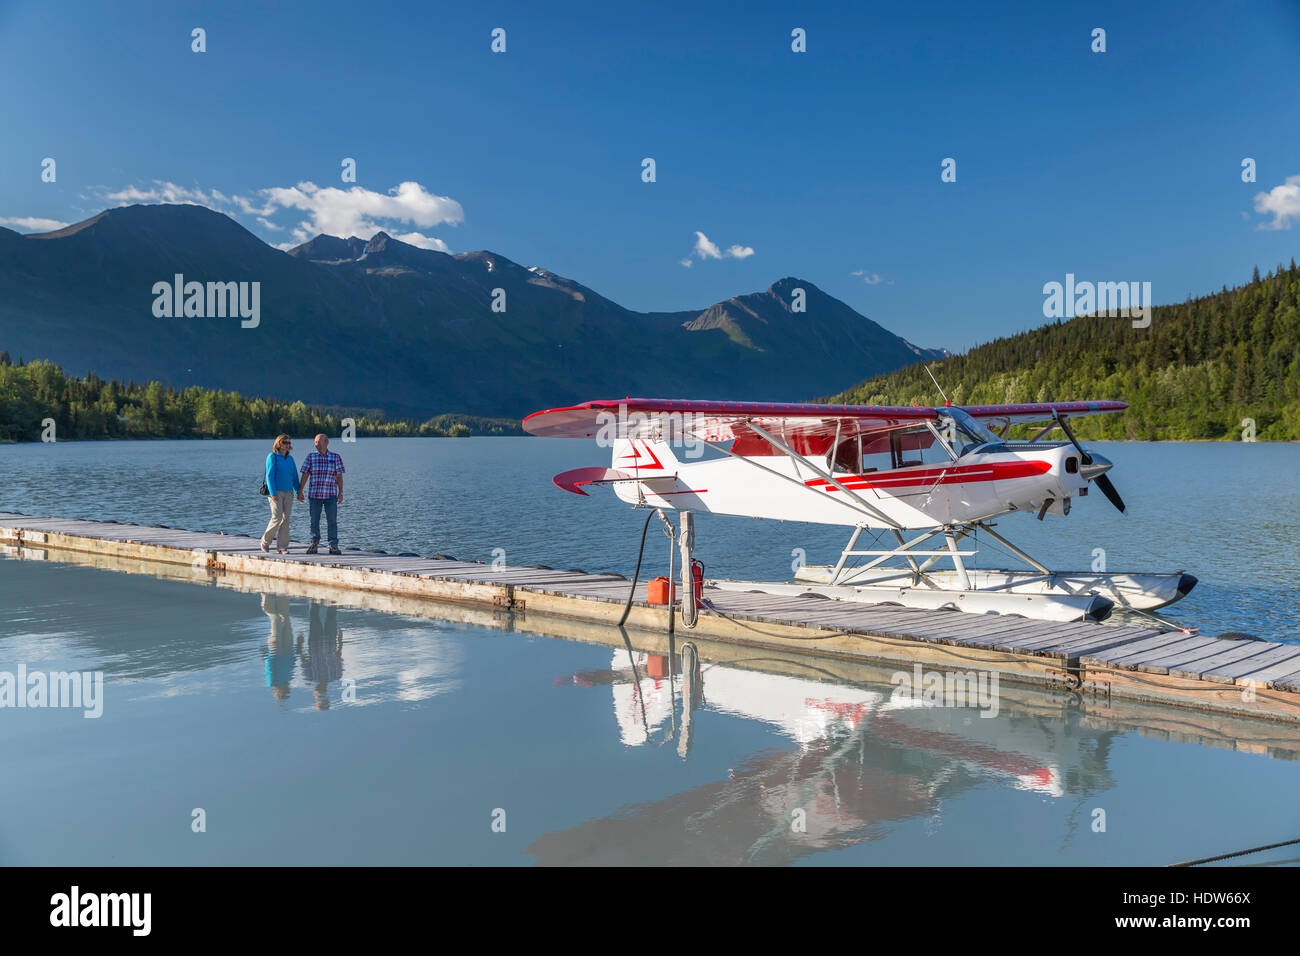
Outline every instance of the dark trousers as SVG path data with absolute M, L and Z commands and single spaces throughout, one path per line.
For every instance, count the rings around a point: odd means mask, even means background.
M 337 517 L 337 501 L 336 497 L 324 498 L 308 498 L 309 504 L 311 527 L 311 542 L 315 544 L 320 542 L 320 520 L 322 507 L 324 508 L 327 521 L 328 539 L 329 547 L 338 548 Z

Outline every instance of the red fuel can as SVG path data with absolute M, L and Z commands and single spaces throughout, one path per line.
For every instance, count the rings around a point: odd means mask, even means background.
M 649 581 L 647 585 L 647 601 L 651 604 L 666 605 L 676 600 L 675 587 L 671 587 L 668 577 L 660 576 Z

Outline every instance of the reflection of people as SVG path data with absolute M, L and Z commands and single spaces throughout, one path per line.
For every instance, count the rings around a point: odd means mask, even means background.
M 289 542 L 289 520 L 294 496 L 299 486 L 297 467 L 291 454 L 292 445 L 288 434 L 281 434 L 275 440 L 272 452 L 267 456 L 265 477 L 271 512 L 271 517 L 261 541 L 260 547 L 263 552 L 269 551 L 272 539 L 276 538 L 278 552 L 287 553 Z
M 272 688 L 273 696 L 278 700 L 288 699 L 294 666 L 294 639 L 289 614 L 289 598 L 284 595 L 263 594 L 261 598 L 262 611 L 271 619 L 271 629 L 268 644 L 265 650 L 265 662 L 267 686 Z
M 320 517 L 323 508 L 327 522 L 327 532 L 330 554 L 340 555 L 337 525 L 337 506 L 342 503 L 344 466 L 341 457 L 336 453 L 328 451 L 329 438 L 323 434 L 317 434 L 314 440 L 315 451 L 308 454 L 301 469 L 301 479 L 298 490 L 298 500 L 302 502 L 305 491 L 308 499 L 311 522 L 311 541 L 306 553 L 313 554 L 317 553 L 320 537 Z
M 332 605 L 322 605 L 313 601 L 310 606 L 309 635 L 305 652 L 299 636 L 298 648 L 303 678 L 314 685 L 314 692 L 317 710 L 329 709 L 328 686 L 331 681 L 341 679 L 343 675 L 342 644 L 342 634 L 337 622 L 337 608 Z

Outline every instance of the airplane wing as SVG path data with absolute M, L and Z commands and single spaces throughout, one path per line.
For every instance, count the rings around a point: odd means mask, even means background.
M 825 446 L 829 440 L 894 428 L 914 422 L 936 419 L 940 410 L 930 406 L 876 406 L 793 403 L 723 402 L 692 400 L 627 398 L 620 400 L 601 400 L 534 413 L 523 420 L 522 427 L 530 434 L 545 437 L 657 438 L 680 437 L 682 427 L 692 436 L 715 442 L 738 440 L 742 446 L 735 453 L 746 454 L 743 446 L 766 447 L 766 443 L 749 425 L 754 424 L 803 452 Z M 986 424 L 1026 424 L 1051 422 L 1055 413 L 1073 418 L 1126 410 L 1127 403 L 1119 401 L 1082 401 L 957 407 Z
M 1121 411 L 1128 407 L 1127 403 L 1120 401 L 1082 401 L 1078 402 L 1064 402 L 1006 405 L 956 406 L 987 426 L 991 424 L 1027 424 L 1052 422 L 1055 414 L 1071 418 L 1103 414 Z
M 625 398 L 587 402 L 580 405 L 537 412 L 523 420 L 522 427 L 530 434 L 546 437 L 563 437 L 660 439 L 690 437 L 721 443 L 734 440 L 733 453 L 740 455 L 772 455 L 772 447 L 752 426 L 758 426 L 802 454 L 823 454 L 837 435 L 842 438 L 937 418 L 936 409 L 924 406 L 872 406 Z

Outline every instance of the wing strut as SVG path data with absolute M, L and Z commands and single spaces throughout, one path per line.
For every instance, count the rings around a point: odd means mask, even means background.
M 779 440 L 749 419 L 747 424 L 750 429 L 765 439 L 776 448 L 796 462 L 801 461 L 817 476 L 829 482 L 854 499 L 866 510 L 895 530 L 900 530 L 902 526 L 871 505 L 855 492 L 849 489 L 831 475 L 811 463 L 806 456 L 800 455 L 783 442 Z
M 812 465 L 806 457 L 799 455 L 787 446 L 751 422 L 747 421 L 747 425 L 781 452 L 794 460 L 802 460 L 814 473 L 833 484 L 858 503 L 860 507 L 856 509 L 896 530 L 903 527 L 829 475 Z M 757 463 L 748 457 L 736 454 L 729 448 L 702 438 L 683 428 L 683 433 L 734 458 L 741 460 L 754 467 L 787 481 L 807 491 L 815 491 L 799 480 Z M 845 501 L 846 506 L 854 507 Z
M 762 471 L 789 482 L 806 491 L 815 491 L 811 487 L 796 479 L 760 464 L 748 457 L 734 453 L 731 449 L 721 444 L 700 437 L 693 432 L 683 428 L 683 435 L 690 437 L 731 457 L 736 458 Z M 868 505 L 866 509 L 858 508 L 846 500 L 840 503 L 854 510 L 858 510 L 872 518 L 889 522 L 891 527 L 902 528 Z M 860 501 L 862 500 L 855 495 L 853 497 Z

